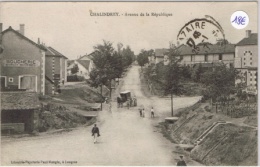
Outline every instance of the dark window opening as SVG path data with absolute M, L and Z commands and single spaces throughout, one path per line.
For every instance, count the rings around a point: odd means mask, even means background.
M 219 60 L 222 60 L 223 56 L 222 58 L 222 54 L 219 54 Z
M 205 55 L 204 57 L 204 61 L 207 62 L 208 62 L 208 55 Z

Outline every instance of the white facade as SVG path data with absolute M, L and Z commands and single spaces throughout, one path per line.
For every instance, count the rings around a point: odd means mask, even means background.
M 71 73 L 71 69 L 75 66 L 73 65 L 77 65 L 79 69 L 79 70 L 76 74 L 76 75 L 81 76 L 82 76 L 86 79 L 89 79 L 90 78 L 89 74 L 90 76 L 90 73 L 94 67 L 92 61 L 90 61 L 88 69 L 85 67 L 80 63 L 76 60 L 74 62 L 70 64 L 70 65 L 67 69 L 67 75 L 72 75 Z

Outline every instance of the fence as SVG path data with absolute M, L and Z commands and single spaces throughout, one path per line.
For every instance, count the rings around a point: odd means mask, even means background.
M 237 103 L 233 102 L 231 103 L 214 103 L 213 102 L 211 111 L 214 112 L 219 113 L 219 112 L 224 114 L 233 118 L 238 118 L 246 116 L 249 116 L 257 113 L 257 103 L 243 102 Z

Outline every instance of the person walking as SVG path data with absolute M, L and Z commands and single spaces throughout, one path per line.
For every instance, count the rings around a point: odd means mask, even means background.
M 154 118 L 154 110 L 152 106 L 151 111 L 151 118 Z
M 140 117 L 142 117 L 142 110 L 143 109 L 139 108 Z
M 130 100 L 128 98 L 127 103 L 127 107 L 129 110 L 130 106 Z
M 92 135 L 94 138 L 94 144 L 97 143 L 97 137 L 101 136 L 100 135 L 99 129 L 95 123 L 94 126 L 92 129 Z
M 177 163 L 177 166 L 187 166 L 185 161 L 184 160 L 182 155 L 181 154 L 180 159 Z
M 145 109 L 143 107 L 142 112 L 142 116 L 145 117 Z

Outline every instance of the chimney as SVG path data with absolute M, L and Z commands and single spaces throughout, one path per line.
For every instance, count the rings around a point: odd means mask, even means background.
M 3 29 L 2 30 L 3 24 L 4 23 L 0 23 L 0 33 L 1 33 Z
M 25 28 L 24 30 L 25 25 L 24 24 L 20 24 L 20 32 L 23 36 L 24 34 Z
M 40 38 L 38 38 L 38 45 L 40 45 Z
M 246 30 L 246 38 L 249 38 L 251 35 L 251 30 Z

